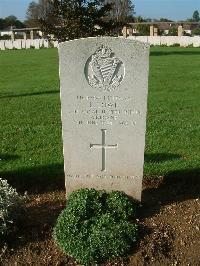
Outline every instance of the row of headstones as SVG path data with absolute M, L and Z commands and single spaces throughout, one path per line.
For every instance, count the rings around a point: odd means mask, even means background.
M 200 36 L 188 37 L 190 36 L 180 36 L 182 37 L 176 36 L 129 36 L 126 38 L 136 40 L 153 45 L 161 45 L 172 46 L 176 44 L 178 44 L 183 47 L 186 47 L 191 45 L 194 47 L 200 47 Z M 29 39 L 27 40 L 17 40 L 13 41 L 9 40 L 0 40 L 0 50 L 11 49 L 26 49 L 33 48 L 38 49 L 43 48 L 58 47 L 58 41 L 53 41 L 49 42 L 48 40 L 44 39 L 37 39 L 33 40 Z
M 11 49 L 28 49 L 33 48 L 37 49 L 44 48 L 54 47 L 58 47 L 58 41 L 51 41 L 51 42 L 45 39 L 35 39 L 33 40 L 29 39 L 25 40 L 19 39 L 17 40 L 13 40 L 15 41 L 9 40 L 1 40 L 0 43 L 0 50 Z
M 172 46 L 178 44 L 182 47 L 186 47 L 191 46 L 196 47 L 200 47 L 200 36 L 188 37 L 190 36 L 180 36 L 182 37 L 176 36 L 129 36 L 126 38 L 136 40 L 146 43 L 147 43 L 150 45 L 154 45 L 163 46 L 161 45 Z

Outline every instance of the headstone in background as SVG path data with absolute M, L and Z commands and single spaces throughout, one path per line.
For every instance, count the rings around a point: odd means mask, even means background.
M 44 38 L 40 39 L 40 47 L 44 47 L 44 39 L 42 39 Z
M 17 40 L 13 41 L 13 48 L 17 49 L 21 49 L 22 47 L 22 43 L 20 38 L 19 40 Z
M 80 188 L 91 188 L 123 191 L 137 200 L 141 200 L 144 154 L 147 97 L 149 58 L 149 48 L 146 44 L 135 41 L 122 38 L 106 37 L 97 37 L 93 38 L 81 39 L 62 43 L 59 48 L 60 72 L 63 140 L 64 144 L 65 178 L 66 189 L 67 193 Z
M 21 40 L 22 48 L 23 49 L 27 48 L 26 47 L 26 41 L 28 40 L 23 39 Z
M 0 50 L 5 50 L 5 41 L 4 40 L 0 40 Z
M 31 41 L 32 40 L 28 39 L 26 41 L 26 49 L 29 49 L 31 46 Z
M 40 47 L 40 39 L 35 39 L 34 41 L 34 45 L 35 49 L 39 49 Z
M 13 49 L 13 41 L 9 40 L 5 40 L 5 48 L 8 49 Z
M 49 41 L 46 39 L 44 39 L 43 42 L 44 48 L 49 48 Z

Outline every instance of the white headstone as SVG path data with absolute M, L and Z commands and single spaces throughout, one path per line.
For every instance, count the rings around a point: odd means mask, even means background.
M 13 41 L 13 47 L 16 49 L 21 49 L 22 48 L 22 44 L 20 39 L 18 40 Z
M 58 47 L 58 41 L 53 41 L 53 45 L 55 49 L 56 48 Z
M 44 40 L 43 45 L 44 43 L 44 48 L 49 48 L 49 41 L 45 39 Z
M 20 41 L 22 41 L 22 49 L 25 49 L 26 47 L 26 41 L 28 41 L 24 39 Z
M 151 45 L 160 45 L 161 41 L 161 37 L 159 36 L 148 36 L 148 43 Z
M 40 39 L 35 39 L 34 41 L 34 45 L 35 49 L 39 49 L 40 47 Z
M 5 48 L 8 49 L 13 49 L 13 41 L 9 40 L 6 40 L 5 43 Z
M 148 36 L 136 36 L 136 40 L 141 42 L 148 43 Z
M 67 194 L 74 190 L 81 188 L 91 188 L 123 191 L 137 200 L 141 199 L 144 153 L 147 97 L 149 57 L 149 49 L 148 45 L 132 40 L 122 38 L 106 37 L 97 37 L 71 41 L 63 43 L 59 46 L 60 72 L 61 90 L 62 120 L 64 149 L 65 171 L 65 181 Z
M 26 49 L 30 49 L 31 45 L 31 41 L 32 40 L 28 39 L 26 41 Z
M 42 39 L 44 38 L 40 39 L 40 48 L 43 47 L 44 47 L 44 39 Z
M 193 39 L 189 36 L 183 36 L 178 38 L 180 38 L 180 46 L 183 47 L 187 47 L 188 45 L 192 45 L 193 43 Z
M 0 50 L 5 50 L 5 41 L 4 40 L 0 40 Z
M 193 46 L 196 47 L 200 47 L 200 36 L 195 36 L 193 37 L 192 38 L 193 42 Z

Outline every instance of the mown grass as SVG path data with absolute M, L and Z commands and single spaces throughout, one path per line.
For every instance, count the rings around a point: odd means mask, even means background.
M 0 51 L 0 136 L 1 140 L 0 155 L 0 176 L 6 178 L 14 185 L 22 189 L 28 189 L 40 190 L 58 187 L 64 183 L 63 174 L 63 163 L 61 129 L 60 112 L 58 66 L 57 49 L 42 49 L 38 50 Z M 199 174 L 199 163 L 200 151 L 199 147 L 200 75 L 200 48 L 171 48 L 161 47 L 151 49 L 147 128 L 144 175 L 150 177 L 164 175 L 169 175 L 173 173 L 195 175 Z

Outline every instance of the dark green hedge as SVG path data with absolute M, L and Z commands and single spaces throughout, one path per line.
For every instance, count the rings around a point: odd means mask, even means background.
M 97 191 L 93 189 L 81 189 L 71 193 L 68 199 L 67 206 L 59 216 L 54 231 L 54 238 L 59 247 L 68 255 L 72 257 L 79 262 L 85 265 L 101 262 L 109 258 L 127 255 L 130 251 L 133 244 L 136 240 L 137 232 L 137 225 L 131 222 L 134 218 L 137 204 L 127 197 L 124 193 L 115 191 L 116 192 L 107 193 L 104 191 Z

